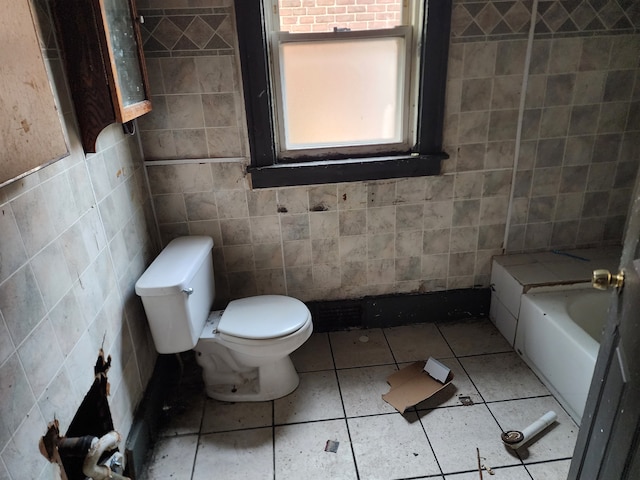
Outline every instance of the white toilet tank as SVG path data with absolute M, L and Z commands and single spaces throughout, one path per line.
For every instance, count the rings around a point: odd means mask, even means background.
M 135 287 L 136 292 L 142 299 L 152 335 L 157 351 L 162 354 L 183 352 L 191 349 L 196 345 L 213 303 L 215 295 L 212 257 L 213 239 L 205 236 L 178 237 L 168 244 L 137 281 Z

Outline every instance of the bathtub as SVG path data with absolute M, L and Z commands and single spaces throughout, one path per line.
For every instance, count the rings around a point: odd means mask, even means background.
M 537 292 L 533 289 L 522 297 L 514 347 L 518 353 L 546 385 L 575 421 L 579 424 L 582 416 L 599 348 L 600 341 L 606 320 L 610 297 L 608 292 L 595 290 L 589 287 Z

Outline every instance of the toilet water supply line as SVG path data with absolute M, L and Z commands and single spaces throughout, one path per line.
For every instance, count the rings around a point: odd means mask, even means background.
M 532 7 L 530 25 L 528 36 L 521 90 L 515 143 L 513 169 L 512 173 L 511 186 L 507 211 L 504 237 L 503 242 L 503 252 L 507 252 L 509 235 L 515 190 L 516 178 L 518 169 L 521 139 L 522 135 L 524 113 L 525 107 L 526 94 L 528 86 L 528 79 L 530 68 L 535 28 L 537 18 L 538 0 L 533 0 Z

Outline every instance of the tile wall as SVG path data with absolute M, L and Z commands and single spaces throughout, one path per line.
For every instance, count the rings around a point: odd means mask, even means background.
M 101 344 L 112 357 L 110 403 L 115 427 L 127 438 L 134 412 L 150 377 L 156 356 L 142 308 L 132 286 L 158 248 L 150 233 L 156 230 L 148 221 L 151 204 L 145 182 L 143 165 L 137 138 L 124 136 L 118 125 L 109 126 L 98 138 L 98 153 L 85 156 L 81 146 L 63 71 L 46 10 L 46 2 L 40 1 L 35 10 L 41 29 L 42 50 L 71 152 L 69 156 L 0 190 L 0 479 L 54 479 L 53 468 L 38 451 L 38 440 L 46 431 L 48 422 L 58 418 L 62 434 L 66 431 L 80 403 L 93 381 L 93 368 Z
M 145 160 L 166 160 L 146 163 L 164 242 L 178 235 L 205 233 L 214 237 L 218 296 L 221 301 L 256 293 L 288 293 L 304 300 L 346 298 L 387 293 L 426 291 L 488 285 L 491 255 L 507 251 L 529 251 L 619 243 L 640 154 L 640 82 L 638 78 L 638 54 L 640 47 L 638 2 L 538 1 L 532 61 L 525 66 L 532 1 L 454 1 L 446 106 L 445 149 L 451 158 L 443 163 L 443 176 L 252 191 L 244 172 L 247 150 L 234 27 L 234 14 L 230 0 L 205 0 L 190 8 L 178 0 L 147 0 L 138 3 L 147 20 L 145 42 L 154 96 L 154 111 L 140 122 Z M 510 203 L 513 172 L 517 157 L 514 197 Z M 210 163 L 188 163 L 183 159 L 207 159 Z M 525 92 L 521 91 L 527 66 L 529 70 Z M 517 142 L 519 120 L 522 124 L 521 142 Z

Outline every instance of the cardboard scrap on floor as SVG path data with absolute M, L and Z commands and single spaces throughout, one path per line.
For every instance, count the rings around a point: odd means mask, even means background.
M 436 393 L 444 388 L 452 382 L 454 376 L 450 369 L 440 362 L 430 357 L 426 362 L 422 361 L 416 362 L 390 375 L 387 380 L 391 388 L 388 393 L 382 395 L 383 399 L 401 413 L 407 409 L 432 396 Z

